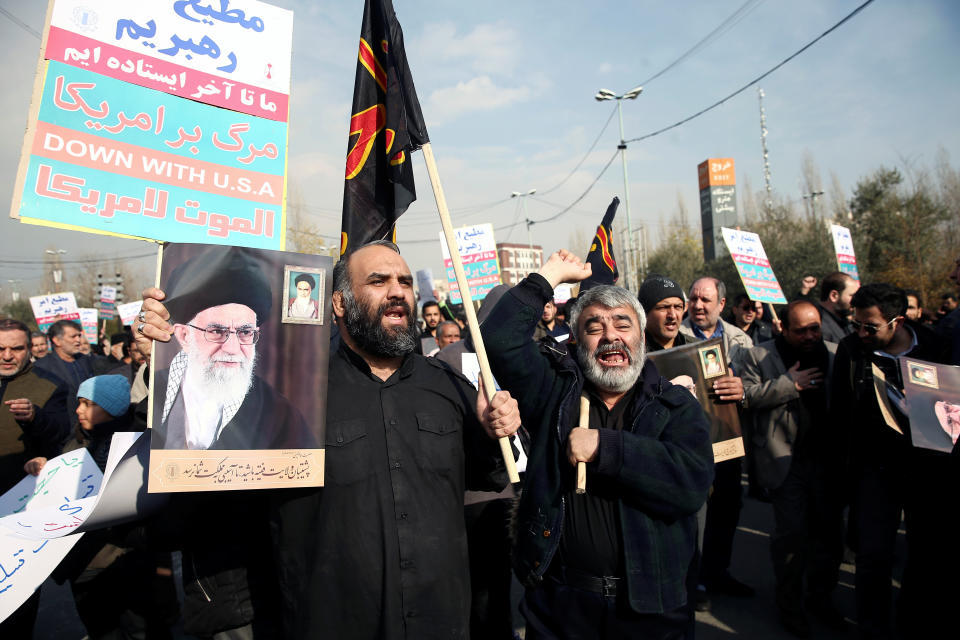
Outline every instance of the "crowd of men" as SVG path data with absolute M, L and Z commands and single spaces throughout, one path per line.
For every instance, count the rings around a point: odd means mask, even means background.
M 516 286 L 493 290 L 478 314 L 487 357 L 501 391 L 476 390 L 462 373 L 476 340 L 435 301 L 418 308 L 410 269 L 393 243 L 376 241 L 342 258 L 334 269 L 332 314 L 338 330 L 330 351 L 324 443 L 326 460 L 323 488 L 176 494 L 162 512 L 139 523 L 141 544 L 183 553 L 184 630 L 201 638 L 513 638 L 509 568 L 526 589 L 520 605 L 527 638 L 693 638 L 696 611 L 709 609 L 714 593 L 751 598 L 755 590 L 729 572 L 747 473 L 752 494 L 770 503 L 775 521 L 769 544 L 779 620 L 797 638 L 849 625 L 832 601 L 846 544 L 856 556 L 856 630 L 862 638 L 941 637 L 957 590 L 940 579 L 958 570 L 953 541 L 959 511 L 950 491 L 958 478 L 958 455 L 914 447 L 905 404 L 894 402 L 892 429 L 875 392 L 874 371 L 883 371 L 892 398 L 903 394 L 898 357 L 960 366 L 960 313 L 945 295 L 939 319 L 924 313 L 919 294 L 882 283 L 860 284 L 842 272 L 804 279 L 797 298 L 776 313 L 741 294 L 727 301 L 727 283 L 705 276 L 684 287 L 668 275 L 650 275 L 635 292 L 616 286 L 593 285 L 562 306 L 553 301 L 556 287 L 588 280 L 592 267 L 563 249 Z M 145 428 L 147 361 L 152 342 L 177 339 L 183 349 L 183 379 L 194 369 L 222 387 L 249 363 L 247 385 L 202 416 L 188 410 L 190 398 L 175 391 L 169 411 L 183 414 L 182 447 L 213 448 L 245 404 L 249 405 L 262 300 L 255 286 L 224 286 L 213 299 L 184 308 L 174 292 L 148 288 L 131 336 L 117 335 L 101 355 L 84 353 L 86 342 L 77 323 L 60 321 L 39 337 L 15 320 L 0 319 L 0 491 L 19 481 L 29 461 L 58 455 L 76 428 L 89 429 L 90 402 L 114 406 L 116 395 L 91 395 L 91 379 L 114 391 L 121 376 L 132 384 L 126 416 L 135 428 Z M 694 394 L 662 376 L 647 354 L 719 337 L 727 362 L 709 364 L 725 374 L 710 378 L 711 397 L 738 411 L 747 455 L 715 463 L 708 417 Z M 28 637 L 36 614 L 37 594 L 0 626 L 3 637 Z M 526 466 L 520 485 L 509 487 L 497 438 L 507 438 Z M 908 556 L 895 607 L 893 595 L 894 548 L 899 527 L 906 528 Z M 89 637 L 151 637 L 119 615 Z M 215 533 L 242 511 L 245 525 L 226 536 Z M 960 258 L 950 278 L 960 286 Z

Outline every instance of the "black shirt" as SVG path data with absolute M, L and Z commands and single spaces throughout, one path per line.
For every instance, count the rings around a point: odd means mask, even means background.
M 326 433 L 325 488 L 286 494 L 296 496 L 279 506 L 276 523 L 279 568 L 288 637 L 307 638 L 396 639 L 467 638 L 470 609 L 470 593 L 463 505 L 464 488 L 497 489 L 504 485 L 486 482 L 484 472 L 498 463 L 498 444 L 484 433 L 475 416 L 475 391 L 466 380 L 436 360 L 410 354 L 391 377 L 381 382 L 358 355 L 343 344 L 330 360 Z
M 561 562 L 565 567 L 596 576 L 625 577 L 619 509 L 619 499 L 623 492 L 614 480 L 597 474 L 590 475 L 585 494 L 577 494 L 575 490 L 575 474 L 567 474 L 569 481 L 565 489 L 565 504 L 564 525 L 559 550 Z M 590 428 L 623 430 L 626 408 L 631 405 L 635 386 L 612 408 L 608 409 L 603 401 L 588 391 L 590 402 Z

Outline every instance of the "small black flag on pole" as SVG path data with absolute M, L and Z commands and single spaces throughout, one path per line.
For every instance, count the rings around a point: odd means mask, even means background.
M 362 23 L 346 164 L 341 236 L 341 255 L 371 241 L 391 237 L 394 224 L 416 198 L 410 154 L 429 141 L 426 128 L 405 53 L 402 31 L 393 9 L 391 0 L 366 0 Z
M 619 203 L 619 199 L 614 197 L 597 229 L 595 237 L 585 261 L 592 266 L 592 275 L 580 284 L 581 293 L 594 286 L 601 285 L 614 285 L 619 277 L 619 273 L 613 252 L 612 233 L 612 225 Z

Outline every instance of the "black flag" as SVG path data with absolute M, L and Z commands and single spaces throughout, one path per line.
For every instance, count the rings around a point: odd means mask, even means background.
M 619 199 L 614 197 L 597 229 L 596 234 L 586 259 L 592 268 L 592 275 L 581 283 L 580 288 L 581 293 L 594 286 L 601 285 L 613 285 L 620 278 L 613 252 L 612 233 L 612 225 L 619 203 Z
M 371 241 L 390 236 L 395 222 L 416 198 L 410 154 L 429 141 L 418 99 L 406 59 L 402 31 L 393 9 L 391 0 L 366 0 L 362 24 L 347 153 L 341 236 L 341 255 Z

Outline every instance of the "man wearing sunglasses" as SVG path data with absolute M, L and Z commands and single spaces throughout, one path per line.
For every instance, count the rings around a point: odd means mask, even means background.
M 941 550 L 952 545 L 953 528 L 945 521 L 956 515 L 955 502 L 939 488 L 951 485 L 949 455 L 911 447 L 907 404 L 904 398 L 899 359 L 906 358 L 941 363 L 948 362 L 947 346 L 931 329 L 905 318 L 907 299 L 903 290 L 888 284 L 872 284 L 861 287 L 850 300 L 855 314 L 850 324 L 855 332 L 842 340 L 837 350 L 831 397 L 837 442 L 848 442 L 848 487 L 850 494 L 849 540 L 856 554 L 856 597 L 858 625 L 862 638 L 892 638 L 891 614 L 894 610 L 891 583 L 895 543 L 903 512 L 907 534 L 907 558 L 897 609 L 897 627 L 909 637 L 936 636 L 936 621 L 949 614 L 953 603 L 937 585 L 939 575 L 952 575 L 943 568 L 953 554 Z M 879 406 L 873 366 L 882 372 L 887 383 L 879 385 L 899 432 L 888 425 Z
M 155 402 L 163 407 L 161 422 L 155 428 L 151 447 L 166 449 L 253 449 L 308 448 L 316 446 L 315 439 L 300 412 L 255 373 L 260 326 L 269 316 L 272 304 L 270 287 L 258 264 L 242 251 L 225 252 L 214 269 L 196 259 L 185 263 L 172 273 L 168 286 L 166 306 L 171 315 L 174 336 L 181 348 L 168 370 L 157 371 Z

